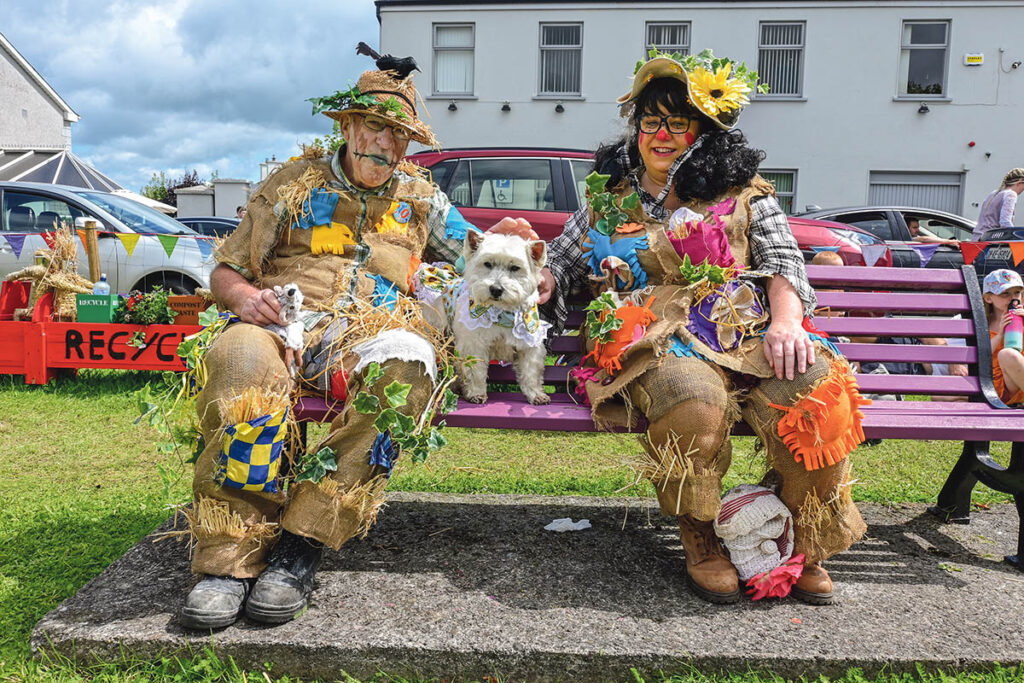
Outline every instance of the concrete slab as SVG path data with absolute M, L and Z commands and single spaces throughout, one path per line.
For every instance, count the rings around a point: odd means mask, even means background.
M 939 525 L 921 505 L 861 506 L 870 526 L 869 537 L 828 564 L 843 602 L 836 607 L 812 607 L 790 600 L 715 606 L 696 600 L 683 585 L 681 548 L 675 529 L 646 504 L 615 499 L 393 494 L 371 535 L 326 556 L 310 610 L 292 623 L 267 628 L 244 620 L 212 636 L 220 655 L 232 655 L 241 666 L 257 668 L 273 660 L 273 672 L 334 679 L 343 670 L 359 678 L 381 671 L 462 679 L 501 674 L 512 680 L 632 680 L 628 669 L 683 671 L 693 664 L 706 672 L 767 669 L 783 675 L 836 674 L 856 665 L 871 673 L 881 669 L 912 670 L 918 662 L 929 668 L 962 669 L 1023 662 L 1024 574 L 1000 561 L 1015 548 L 1017 521 L 1012 505 L 975 512 L 971 526 Z M 183 632 L 173 617 L 193 582 L 182 543 L 145 539 L 35 626 L 32 643 L 83 659 L 118 657 L 122 648 L 147 658 L 208 644 L 212 637 Z M 559 534 L 541 529 L 554 518 L 589 518 L 593 529 Z

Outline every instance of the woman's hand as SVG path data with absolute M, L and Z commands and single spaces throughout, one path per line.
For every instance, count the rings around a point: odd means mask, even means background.
M 789 319 L 773 319 L 763 339 L 763 351 L 777 378 L 781 379 L 785 375 L 786 379 L 793 380 L 796 372 L 804 373 L 808 367 L 815 363 L 814 345 L 800 321 Z
M 527 220 L 520 218 L 505 217 L 501 221 L 490 228 L 485 232 L 490 233 L 503 234 L 517 236 L 525 240 L 530 241 L 539 239 L 538 235 Z

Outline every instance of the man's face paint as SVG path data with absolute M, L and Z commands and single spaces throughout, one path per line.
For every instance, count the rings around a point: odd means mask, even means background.
M 390 126 L 375 132 L 365 125 L 361 115 L 350 115 L 342 122 L 341 131 L 347 142 L 345 154 L 342 160 L 342 166 L 349 180 L 358 186 L 369 189 L 378 187 L 389 181 L 398 162 L 404 157 L 409 141 L 396 139 Z
M 674 134 L 668 131 L 664 123 L 656 133 L 646 133 L 638 131 L 638 147 L 649 176 L 656 183 L 666 183 L 668 171 L 677 158 L 694 143 L 699 132 L 699 120 L 695 117 L 691 119 L 690 126 L 685 133 Z M 673 113 L 666 110 L 664 106 L 659 106 L 658 116 L 667 116 Z

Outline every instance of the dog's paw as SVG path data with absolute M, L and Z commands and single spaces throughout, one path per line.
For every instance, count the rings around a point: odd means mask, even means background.
M 551 399 L 548 394 L 544 393 L 544 394 L 537 395 L 529 397 L 529 402 L 534 405 L 546 405 L 551 403 Z
M 486 393 L 482 394 L 466 394 L 462 397 L 467 401 L 479 404 L 485 403 L 487 400 L 487 394 Z

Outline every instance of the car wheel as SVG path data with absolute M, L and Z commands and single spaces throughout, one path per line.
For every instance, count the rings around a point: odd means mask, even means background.
M 157 273 L 148 276 L 141 282 L 135 285 L 132 289 L 136 289 L 145 292 L 152 291 L 155 287 L 159 286 L 173 295 L 193 295 L 198 285 L 198 284 L 189 278 L 176 273 Z

